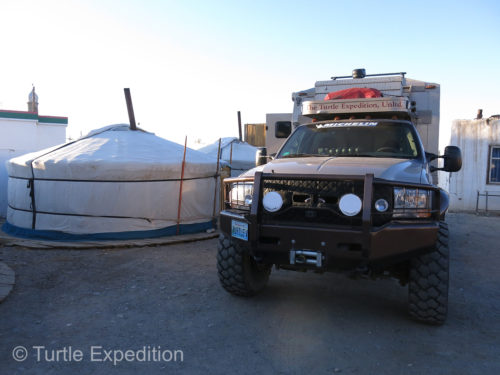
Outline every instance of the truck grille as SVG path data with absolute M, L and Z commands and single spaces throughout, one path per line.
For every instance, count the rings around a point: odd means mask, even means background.
M 305 225 L 309 224 L 330 226 L 335 225 L 361 226 L 362 222 L 361 213 L 352 217 L 347 217 L 341 213 L 338 207 L 339 199 L 344 195 L 350 193 L 355 194 L 363 200 L 364 183 L 363 180 L 332 180 L 289 178 L 278 177 L 278 178 L 267 177 L 262 180 L 263 194 L 273 191 L 278 192 L 283 198 L 284 202 L 282 207 L 278 212 L 272 213 L 262 209 L 262 222 L 266 224 L 294 224 Z

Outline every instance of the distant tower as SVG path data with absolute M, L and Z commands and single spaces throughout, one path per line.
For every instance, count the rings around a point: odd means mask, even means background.
M 38 114 L 38 96 L 35 92 L 35 88 L 33 85 L 33 88 L 29 95 L 28 110 L 29 112 L 33 112 Z
M 482 119 L 483 117 L 483 111 L 482 109 L 478 109 L 476 119 Z

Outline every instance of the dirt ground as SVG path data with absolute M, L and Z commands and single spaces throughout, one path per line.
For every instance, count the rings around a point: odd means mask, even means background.
M 451 261 L 450 310 L 447 322 L 441 327 L 428 326 L 410 320 L 406 311 L 407 290 L 394 281 L 351 280 L 342 275 L 273 271 L 268 288 L 259 296 L 248 299 L 231 296 L 219 286 L 215 263 L 217 239 L 168 246 L 111 250 L 30 250 L 19 248 L 1 248 L 0 259 L 16 271 L 16 284 L 11 294 L 0 306 L 0 374 L 130 374 L 134 373 L 211 374 L 500 374 L 500 217 L 484 217 L 467 214 L 450 214 L 448 220 L 450 227 L 452 256 Z M 27 353 L 25 361 L 14 361 L 13 353 L 20 359 Z M 162 355 L 156 362 L 153 348 Z M 128 359 L 117 360 L 128 350 Z

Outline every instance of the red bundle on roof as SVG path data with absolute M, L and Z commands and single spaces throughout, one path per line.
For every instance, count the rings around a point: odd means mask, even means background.
M 371 88 L 351 88 L 342 90 L 328 93 L 323 100 L 345 99 L 368 98 L 375 98 L 384 96 L 379 90 Z

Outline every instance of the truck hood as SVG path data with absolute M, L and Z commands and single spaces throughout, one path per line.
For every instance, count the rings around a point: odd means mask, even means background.
M 374 174 L 374 177 L 391 181 L 395 181 L 413 183 L 429 183 L 422 162 L 418 160 L 413 160 L 393 158 L 357 157 L 306 157 L 304 158 L 295 158 L 277 159 L 265 165 L 250 170 L 243 174 L 243 176 L 252 176 L 255 172 L 260 171 L 267 173 L 311 175 L 364 175 L 370 173 Z

